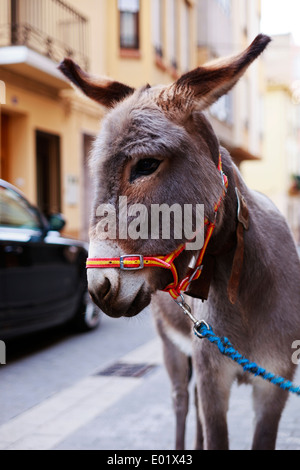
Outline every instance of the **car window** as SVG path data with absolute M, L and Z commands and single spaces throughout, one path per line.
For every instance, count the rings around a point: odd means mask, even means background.
M 37 214 L 34 209 L 30 207 L 26 200 L 13 190 L 6 188 L 0 186 L 0 226 L 7 227 L 12 227 L 34 229 L 41 229 L 41 223 Z

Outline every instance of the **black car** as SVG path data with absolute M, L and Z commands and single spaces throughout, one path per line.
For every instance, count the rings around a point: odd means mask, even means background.
M 87 280 L 85 264 L 88 253 L 87 243 L 63 237 L 59 232 L 65 224 L 63 217 L 59 214 L 53 215 L 47 219 L 36 207 L 32 206 L 18 190 L 8 183 L 0 179 L 0 340 L 54 326 L 72 320 L 75 325 L 84 330 L 95 328 L 99 323 L 101 312 L 91 301 L 87 291 Z

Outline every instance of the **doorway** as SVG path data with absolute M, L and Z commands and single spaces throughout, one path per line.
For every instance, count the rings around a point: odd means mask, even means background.
M 9 159 L 9 116 L 5 114 L 0 114 L 0 144 L 1 142 L 0 149 L 0 178 L 9 181 L 9 166 L 8 168 Z
M 60 136 L 39 131 L 36 131 L 36 152 L 37 174 L 37 201 L 39 209 L 47 216 L 51 214 L 61 212 L 61 181 L 60 158 Z

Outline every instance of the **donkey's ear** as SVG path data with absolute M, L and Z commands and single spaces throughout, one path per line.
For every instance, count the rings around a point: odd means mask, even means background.
M 108 108 L 112 108 L 117 103 L 133 93 L 135 90 L 127 85 L 105 78 L 97 78 L 91 76 L 85 72 L 74 62 L 71 59 L 67 58 L 62 61 L 58 67 L 61 72 L 88 97 L 102 105 Z
M 211 105 L 219 98 L 231 90 L 245 72 L 250 64 L 262 53 L 271 40 L 270 37 L 260 34 L 255 39 L 249 47 L 244 52 L 239 55 L 227 60 L 211 66 L 203 66 L 185 74 L 181 77 L 172 85 L 173 91 L 176 96 L 180 95 L 184 98 L 185 94 L 190 106 L 192 101 L 199 109 L 203 109 Z

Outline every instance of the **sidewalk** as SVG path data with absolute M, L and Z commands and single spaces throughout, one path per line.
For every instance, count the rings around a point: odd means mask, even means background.
M 162 363 L 160 343 L 158 339 L 154 339 L 120 358 L 121 363 L 132 364 L 145 364 L 155 366 L 141 377 L 102 376 L 97 369 L 94 374 L 79 381 L 73 386 L 58 393 L 0 426 L 0 449 L 14 449 L 107 450 L 173 450 L 174 432 L 174 419 L 171 402 L 169 381 Z M 231 449 L 250 449 L 251 445 L 253 415 L 251 407 L 251 387 L 243 386 L 233 386 L 228 417 Z M 283 415 L 279 431 L 277 448 L 284 450 L 300 450 L 300 398 L 291 395 Z M 193 397 L 191 393 L 190 412 L 188 418 L 186 445 L 187 449 L 193 449 L 195 415 L 193 404 Z M 300 371 L 299 369 L 294 383 L 300 383 Z

